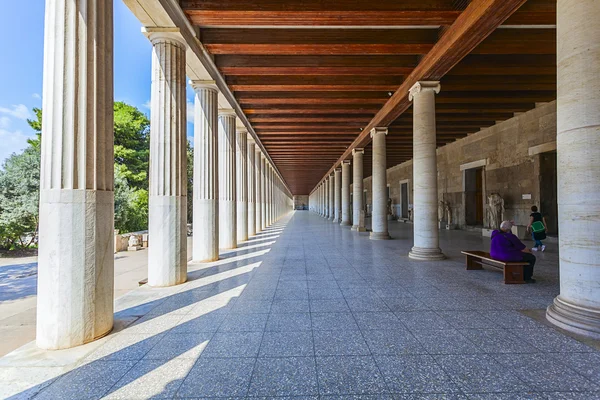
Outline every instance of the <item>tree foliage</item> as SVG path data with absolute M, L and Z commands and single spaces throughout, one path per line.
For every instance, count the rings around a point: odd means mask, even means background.
M 114 107 L 115 203 L 115 228 L 123 232 L 130 232 L 148 229 L 148 185 L 150 121 L 139 109 L 123 102 L 115 102 Z M 13 154 L 6 160 L 0 173 L 0 248 L 28 247 L 31 240 L 36 238 L 38 225 L 42 113 L 42 109 L 34 108 L 35 119 L 28 120 L 29 125 L 36 134 L 34 138 L 28 140 L 28 147 L 20 154 Z
M 41 109 L 34 109 L 37 119 L 27 121 L 38 136 L 29 140 L 29 146 L 20 154 L 13 154 L 4 162 L 3 167 L 0 171 L 0 248 L 11 249 L 30 246 L 35 240 L 37 236 L 39 208 L 40 158 Z

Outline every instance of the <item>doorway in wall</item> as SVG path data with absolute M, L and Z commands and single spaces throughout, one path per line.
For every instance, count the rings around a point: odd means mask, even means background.
M 547 227 L 547 233 L 553 235 L 558 234 L 558 218 L 557 195 L 557 155 L 556 151 L 540 153 L 540 172 L 539 176 L 540 184 L 540 212 L 546 217 Z
M 465 221 L 467 226 L 483 226 L 484 218 L 484 205 L 483 182 L 483 167 L 464 170 L 465 188 Z
M 406 182 L 400 184 L 400 194 L 401 208 L 400 206 L 401 214 L 401 218 L 407 219 L 409 218 L 408 211 L 408 183 Z

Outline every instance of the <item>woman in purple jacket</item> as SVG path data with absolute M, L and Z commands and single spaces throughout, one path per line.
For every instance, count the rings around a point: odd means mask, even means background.
M 524 267 L 524 280 L 529 283 L 535 283 L 535 279 L 532 278 L 534 266 L 536 261 L 536 257 L 531 252 L 516 236 L 512 234 L 511 229 L 513 224 L 509 221 L 503 221 L 499 230 L 494 230 L 491 236 L 491 245 L 490 254 L 492 258 L 502 261 L 512 262 L 521 261 L 527 262 L 530 264 Z

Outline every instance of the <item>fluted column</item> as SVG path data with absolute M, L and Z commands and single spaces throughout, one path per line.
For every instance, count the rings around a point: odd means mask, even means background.
M 273 171 L 272 167 L 270 163 L 267 163 L 267 185 L 266 189 L 267 195 L 267 220 L 266 224 L 270 226 L 272 223 L 272 197 Z
M 440 92 L 439 81 L 422 81 L 417 83 L 410 89 L 409 98 L 413 103 L 413 165 L 414 199 L 413 213 L 414 245 L 409 254 L 409 258 L 421 260 L 440 260 L 445 258 L 439 247 L 438 201 L 437 182 L 436 130 L 435 119 L 435 94 Z
M 600 335 L 600 134 L 600 39 L 600 3 L 596 0 L 557 0 L 557 148 L 558 198 L 560 293 L 547 310 L 547 319 L 561 328 L 598 339 Z
M 149 194 L 149 222 L 148 281 L 149 286 L 170 286 L 185 282 L 187 278 L 187 154 L 186 117 L 186 46 L 182 37 L 172 32 L 150 32 L 149 37 L 153 45 L 152 62 L 151 115 Z
M 37 346 L 46 349 L 64 349 L 84 344 L 107 334 L 113 327 L 114 250 L 113 106 L 113 5 L 111 0 L 103 2 L 87 1 L 63 1 L 47 0 L 46 7 L 43 83 L 43 107 L 44 113 L 41 161 L 37 311 Z
M 248 235 L 252 236 L 256 235 L 256 192 L 255 188 L 256 184 L 256 171 L 255 160 L 256 146 L 254 141 L 248 138 L 248 158 L 247 162 L 248 170 L 247 180 L 248 188 Z
M 248 240 L 248 174 L 247 161 L 248 157 L 247 144 L 247 138 L 248 132 L 244 129 L 239 129 L 237 132 L 236 147 L 236 186 L 237 208 L 237 241 L 240 242 Z
M 341 221 L 340 225 L 345 226 L 351 226 L 350 213 L 350 161 L 345 159 L 342 163 L 341 191 L 341 207 L 342 211 L 341 216 Z
M 195 91 L 194 122 L 194 152 L 193 175 L 193 252 L 192 259 L 196 262 L 207 262 L 219 259 L 218 180 L 218 91 L 213 81 L 192 81 L 191 85 Z
M 351 230 L 361 232 L 366 231 L 364 224 L 364 218 L 361 222 L 360 215 L 364 208 L 363 201 L 363 163 L 364 149 L 360 148 L 356 148 L 352 150 L 353 160 L 353 224 Z
M 234 111 L 230 109 L 219 110 L 219 129 L 218 134 L 219 160 L 219 246 L 224 249 L 231 249 L 237 247 L 237 219 L 236 215 L 237 205 L 236 182 L 236 115 Z
M 261 154 L 261 196 L 262 200 L 261 221 L 261 229 L 264 230 L 268 226 L 267 219 L 267 214 L 268 210 L 267 205 L 267 162 L 265 156 Z
M 334 181 L 334 218 L 333 223 L 340 223 L 341 221 L 342 210 L 341 209 L 342 205 L 341 194 L 342 180 L 341 175 L 341 171 L 342 171 L 340 167 L 334 169 L 334 176 L 335 174 Z
M 263 230 L 262 223 L 262 214 L 263 210 L 262 203 L 262 156 L 260 149 L 256 149 L 255 152 L 255 205 L 256 211 L 255 228 L 256 234 Z
M 329 201 L 329 221 L 333 221 L 335 217 L 335 202 L 334 198 L 335 188 L 335 174 L 331 173 L 329 177 L 329 195 L 328 193 Z
M 371 130 L 372 144 L 372 152 L 373 156 L 372 163 L 372 230 L 370 234 L 370 239 L 375 240 L 382 240 L 389 239 L 387 213 L 387 194 L 386 153 L 386 136 L 388 132 L 387 128 L 375 128 Z

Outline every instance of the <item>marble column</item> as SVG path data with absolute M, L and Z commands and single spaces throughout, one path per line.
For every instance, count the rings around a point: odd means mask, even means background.
M 273 222 L 272 217 L 272 211 L 273 205 L 272 201 L 273 179 L 273 169 L 270 163 L 269 162 L 267 169 L 268 180 L 267 191 L 267 201 L 268 205 L 267 220 L 268 225 L 272 225 Z
M 109 333 L 113 326 L 114 248 L 113 105 L 113 0 L 101 2 L 83 0 L 75 2 L 47 0 L 46 5 L 44 48 L 43 93 L 44 119 L 42 129 L 39 230 L 39 239 L 36 343 L 38 347 L 51 350 L 70 348 L 92 341 Z M 87 18 L 81 20 L 80 13 L 85 13 Z M 90 42 L 90 36 L 98 40 Z
M 237 248 L 237 220 L 236 167 L 236 115 L 234 111 L 230 109 L 220 109 L 219 114 L 218 144 L 219 152 L 218 160 L 219 162 L 219 247 L 225 249 Z
M 341 189 L 342 185 L 341 172 L 341 168 L 339 167 L 334 169 L 334 218 L 333 223 L 341 223 L 341 216 L 342 212 L 341 207 L 342 202 L 341 197 Z
M 186 64 L 186 45 L 181 35 L 168 31 L 151 31 L 149 37 L 153 46 L 152 61 L 150 156 L 149 191 L 149 217 L 148 286 L 170 286 L 185 282 L 187 278 L 187 173 Z
M 409 91 L 409 100 L 413 101 L 413 160 L 414 204 L 413 213 L 414 245 L 409 253 L 410 258 L 420 260 L 441 260 L 445 258 L 439 246 L 438 200 L 437 183 L 436 128 L 435 117 L 435 96 L 441 89 L 438 81 L 422 81 L 416 83 Z
M 390 238 L 388 231 L 387 206 L 387 175 L 386 170 L 387 166 L 386 155 L 386 136 L 389 129 L 382 127 L 372 128 L 370 135 L 372 139 L 372 230 L 370 234 L 370 239 L 375 240 L 385 240 Z
M 329 177 L 326 177 L 324 181 L 323 182 L 323 195 L 325 198 L 325 216 L 324 214 L 325 219 L 329 219 L 329 188 L 330 184 Z
M 205 262 L 214 261 L 219 258 L 218 187 L 218 92 L 214 81 L 192 81 L 191 85 L 195 91 L 194 122 L 194 152 L 193 175 L 193 252 L 192 259 L 196 262 Z
M 236 148 L 236 187 L 237 209 L 236 213 L 237 223 L 237 242 L 248 241 L 248 176 L 247 159 L 248 161 L 247 136 L 248 134 L 246 129 L 237 129 Z
M 329 220 L 333 222 L 335 215 L 335 174 L 331 173 L 329 177 L 329 190 L 328 194 L 329 202 L 328 208 L 329 206 Z
M 360 215 L 364 208 L 363 201 L 363 163 L 364 149 L 360 148 L 356 148 L 352 150 L 353 160 L 353 224 L 351 230 L 361 232 L 367 231 L 364 225 L 364 218 L 361 223 Z
M 342 211 L 341 216 L 341 226 L 351 226 L 350 211 L 350 166 L 351 162 L 348 160 L 344 160 L 342 163 L 341 191 L 341 207 Z
M 254 141 L 248 138 L 248 158 L 247 162 L 248 168 L 248 173 L 247 178 L 248 182 L 248 235 L 252 236 L 256 235 L 256 186 L 256 169 L 255 162 L 256 146 Z
M 263 210 L 262 203 L 262 155 L 261 150 L 257 148 L 255 151 L 255 207 L 256 209 L 255 230 L 257 234 L 263 230 L 262 223 L 262 214 Z
M 557 156 L 558 198 L 560 293 L 548 308 L 546 315 L 548 320 L 561 328 L 600 340 L 600 112 L 600 3 L 596 0 L 558 0 L 557 5 Z
M 267 185 L 267 162 L 265 156 L 261 154 L 261 197 L 262 201 L 261 220 L 261 230 L 264 230 L 268 226 L 267 221 L 267 189 L 266 191 Z

